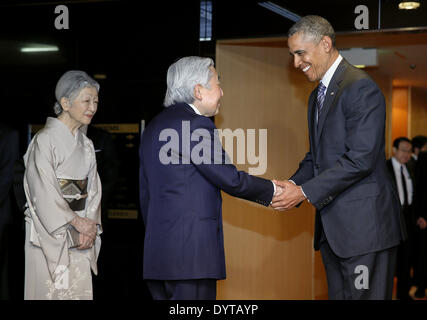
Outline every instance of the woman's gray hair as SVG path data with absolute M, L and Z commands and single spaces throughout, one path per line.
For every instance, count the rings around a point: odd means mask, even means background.
M 323 36 L 328 36 L 331 38 L 333 47 L 335 47 L 335 32 L 332 26 L 327 20 L 320 16 L 313 15 L 309 15 L 303 17 L 298 21 L 289 29 L 288 34 L 288 38 L 297 33 L 301 33 L 305 36 L 309 37 L 315 42 L 320 42 Z
M 168 70 L 167 75 L 167 89 L 164 101 L 164 106 L 167 107 L 174 104 L 183 102 L 188 104 L 193 103 L 195 99 L 194 92 L 194 87 L 198 84 L 210 89 L 209 82 L 213 74 L 212 70 L 209 68 L 214 66 L 214 61 L 210 58 L 192 56 L 182 58 L 171 65 Z
M 92 78 L 86 73 L 84 71 L 74 70 L 66 72 L 64 75 L 62 75 L 57 84 L 55 90 L 56 102 L 54 106 L 54 111 L 57 116 L 62 113 L 63 109 L 60 103 L 61 99 L 64 97 L 70 100 L 71 105 L 76 97 L 77 97 L 81 90 L 87 87 L 93 87 L 99 92 L 100 87 L 99 83 Z

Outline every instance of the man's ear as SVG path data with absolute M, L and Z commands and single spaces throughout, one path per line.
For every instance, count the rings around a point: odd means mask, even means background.
M 199 84 L 197 84 L 194 88 L 194 97 L 198 100 L 202 100 L 202 96 L 201 91 L 202 86 Z
M 332 47 L 332 39 L 328 36 L 323 36 L 323 38 L 321 40 L 322 45 L 325 51 L 325 52 L 329 53 L 332 49 L 333 45 Z
M 397 148 L 396 147 L 392 147 L 393 154 L 396 154 L 397 152 Z
M 68 98 L 63 97 L 60 99 L 60 103 L 64 111 L 68 111 L 69 110 L 71 106 Z

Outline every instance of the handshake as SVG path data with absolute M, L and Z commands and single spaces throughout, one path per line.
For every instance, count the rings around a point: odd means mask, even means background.
M 284 211 L 289 210 L 293 208 L 306 199 L 306 197 L 303 192 L 301 187 L 297 185 L 291 181 L 287 180 L 281 181 L 275 180 L 271 180 L 276 186 L 276 190 L 273 196 L 272 200 L 271 207 L 279 211 Z

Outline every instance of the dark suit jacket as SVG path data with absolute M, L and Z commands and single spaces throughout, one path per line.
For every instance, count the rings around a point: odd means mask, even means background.
M 415 218 L 422 217 L 427 220 L 427 199 L 426 201 L 427 193 L 427 151 L 419 152 L 418 159 L 416 162 L 414 175 L 415 177 L 415 195 L 414 199 L 415 211 Z
M 414 226 L 416 225 L 416 221 L 413 208 L 413 204 L 415 203 L 415 181 L 413 172 L 408 165 L 405 165 L 410 175 L 412 181 L 413 191 L 413 196 L 412 205 L 404 208 L 403 208 L 401 204 L 401 220 L 405 221 L 405 225 L 408 236 L 413 234 Z M 398 195 L 398 191 L 396 177 L 391 159 L 388 159 L 386 162 L 387 168 L 390 174 L 393 186 L 393 187 Z M 400 199 L 399 202 L 400 205 Z
M 398 196 L 392 186 L 385 162 L 385 103 L 383 95 L 373 80 L 364 72 L 352 66 L 344 58 L 336 70 L 327 89 L 323 107 L 317 126 L 315 117 L 317 88 L 310 95 L 308 109 L 308 120 L 310 143 L 310 149 L 300 164 L 298 170 L 290 179 L 302 187 L 309 200 L 317 208 L 314 242 L 315 250 L 319 249 L 322 227 L 329 244 L 336 255 L 345 258 L 382 250 L 398 245 L 404 233 L 404 228 L 400 220 L 400 206 Z
M 191 279 L 222 279 L 226 276 L 223 238 L 221 189 L 231 195 L 256 202 L 268 206 L 272 198 L 274 188 L 271 181 L 249 175 L 243 171 L 239 171 L 231 164 L 215 164 L 218 154 L 224 161 L 225 153 L 221 146 L 218 147 L 219 140 L 214 138 L 216 127 L 210 119 L 196 114 L 188 104 L 177 104 L 167 108 L 151 121 L 143 133 L 140 149 L 140 198 L 142 215 L 146 229 L 144 245 L 144 278 L 166 280 Z M 200 146 L 206 146 L 202 154 L 212 153 L 209 157 L 210 163 L 195 164 L 197 159 L 189 158 L 190 150 L 200 156 Z M 163 157 L 171 157 L 179 164 L 163 164 L 159 159 Z
M 391 158 L 386 161 L 387 168 L 390 174 L 392 182 L 397 194 L 398 194 L 397 184 L 396 177 L 391 159 Z M 414 194 L 415 192 L 415 182 L 414 173 L 410 166 L 407 164 L 405 164 L 406 167 L 409 173 L 410 177 L 412 181 L 413 189 Z M 416 168 L 414 167 L 413 167 L 414 169 Z
M 416 164 L 417 160 L 411 156 L 410 160 L 407 162 L 406 166 L 408 169 L 411 175 L 411 177 L 413 177 L 415 173 Z

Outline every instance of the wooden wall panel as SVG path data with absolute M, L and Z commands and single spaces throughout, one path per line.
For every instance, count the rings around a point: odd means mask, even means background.
M 392 121 L 392 79 L 388 76 L 384 75 L 377 70 L 370 70 L 366 70 L 366 71 L 378 85 L 384 95 L 386 106 L 386 113 L 385 136 L 385 149 L 386 157 L 388 158 L 392 156 L 392 142 L 393 142 L 391 133 Z
M 427 89 L 423 88 L 411 87 L 411 97 L 410 120 L 410 136 L 411 138 L 418 135 L 423 135 L 427 136 Z
M 276 213 L 271 208 L 267 208 L 223 194 L 223 209 L 227 272 L 227 279 L 218 283 L 218 299 L 304 299 L 325 298 L 327 290 L 324 271 L 319 256 L 313 251 L 314 208 L 306 202 L 299 208 L 286 212 Z M 216 65 L 221 78 L 221 85 L 224 92 L 220 112 L 215 121 L 218 128 L 268 129 L 268 162 L 267 171 L 262 177 L 269 178 L 287 179 L 297 169 L 299 162 L 308 150 L 307 107 L 308 96 L 315 85 L 308 82 L 302 73 L 296 71 L 290 62 L 288 50 L 284 48 L 277 48 L 225 45 L 217 44 Z M 236 165 L 240 170 L 247 170 L 249 165 Z
M 392 98 L 392 129 L 391 127 L 392 135 L 392 141 L 399 137 L 404 136 L 408 136 L 408 113 L 409 91 L 409 87 L 393 87 Z

